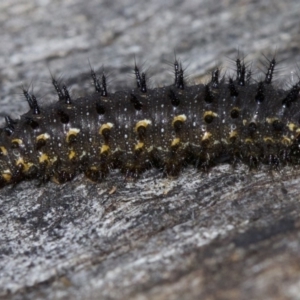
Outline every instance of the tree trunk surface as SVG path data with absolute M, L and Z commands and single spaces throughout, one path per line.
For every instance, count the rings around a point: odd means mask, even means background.
M 95 184 L 80 176 L 62 186 L 50 182 L 39 186 L 35 180 L 3 188 L 0 193 L 0 299 L 261 299 L 300 299 L 300 169 L 287 167 L 277 172 L 264 168 L 253 172 L 244 166 L 220 165 L 205 173 L 187 167 L 177 179 L 164 178 L 155 170 L 148 171 L 137 181 L 127 181 L 117 172 L 112 174 L 102 184 Z M 133 60 L 148 70 L 152 87 L 172 84 L 174 53 L 183 62 L 190 83 L 206 80 L 205 76 L 216 66 L 221 66 L 222 72 L 231 72 L 239 49 L 255 70 L 263 70 L 266 59 L 275 56 L 280 62 L 275 78 L 278 86 L 288 87 L 299 70 L 296 63 L 300 61 L 300 2 L 296 0 L 258 0 L 146 1 L 122 0 L 117 1 L 45 0 L 30 1 L 2 0 L 0 4 L 1 39 L 0 50 L 0 74 L 1 116 L 9 115 L 15 118 L 29 110 L 22 96 L 21 86 L 33 88 L 41 104 L 56 100 L 51 84 L 50 73 L 67 83 L 74 98 L 92 92 L 89 62 L 98 73 L 104 68 L 109 75 L 109 90 L 119 90 L 133 86 Z

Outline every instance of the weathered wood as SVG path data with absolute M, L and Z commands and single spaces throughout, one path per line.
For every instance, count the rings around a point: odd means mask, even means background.
M 300 291 L 299 192 L 300 170 L 286 168 L 279 173 L 262 170 L 253 173 L 241 165 L 235 168 L 226 165 L 215 168 L 205 175 L 189 168 L 177 179 L 169 180 L 152 170 L 137 182 L 125 182 L 115 173 L 105 183 L 96 185 L 80 176 L 71 182 L 60 186 L 50 183 L 40 186 L 35 182 L 25 182 L 13 187 L 6 187 L 0 191 L 0 294 L 2 299 L 242 299 L 299 299 Z M 299 18 L 300 4 L 297 0 L 277 1 L 188 1 L 182 2 L 165 1 L 137 2 L 132 0 L 111 2 L 107 1 L 38 1 L 34 3 L 2 0 L 0 4 L 1 40 L 0 53 L 1 77 L 1 115 L 9 113 L 14 117 L 27 110 L 25 101 L 18 95 L 20 86 L 33 84 L 34 90 L 43 101 L 54 101 L 47 65 L 53 74 L 62 76 L 69 83 L 74 96 L 92 90 L 89 77 L 88 58 L 97 71 L 103 66 L 110 74 L 111 86 L 117 89 L 130 85 L 134 56 L 149 69 L 153 86 L 172 83 L 172 71 L 165 61 L 173 61 L 173 50 L 187 65 L 191 80 L 202 77 L 215 65 L 228 63 L 236 54 L 236 48 L 243 50 L 249 60 L 262 58 L 261 54 L 276 54 L 284 67 L 278 74 L 289 73 L 299 59 Z

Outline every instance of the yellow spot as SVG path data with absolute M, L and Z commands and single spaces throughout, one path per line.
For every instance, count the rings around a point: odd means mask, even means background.
M 135 132 L 137 132 L 139 128 L 139 127 L 143 127 L 146 128 L 149 124 L 150 126 L 152 122 L 150 120 L 144 119 L 145 120 L 138 121 L 135 126 L 134 129 Z
M 10 181 L 12 177 L 11 172 L 8 168 L 6 171 L 5 169 L 1 175 L 3 179 L 7 182 L 11 182 Z
M 73 160 L 76 156 L 76 152 L 73 150 L 72 149 L 69 153 L 68 158 L 69 156 L 69 160 Z
M 290 131 L 293 131 L 297 129 L 297 126 L 293 123 L 288 123 L 287 125 Z
M 49 158 L 47 154 L 46 153 L 42 153 L 39 157 L 39 163 L 42 164 L 46 162 L 48 163 L 49 162 Z
M 73 136 L 76 136 L 80 131 L 80 129 L 76 128 L 70 128 L 68 132 L 67 131 L 66 142 L 68 143 L 70 142 L 70 138 Z
M 174 126 L 175 122 L 179 121 L 183 123 L 184 122 L 185 122 L 187 118 L 186 115 L 182 114 L 183 115 L 179 115 L 174 117 L 172 122 L 172 126 Z
M 292 143 L 291 139 L 286 136 L 283 136 L 281 142 L 283 144 L 287 146 L 291 145 Z
M 106 129 L 110 130 L 113 126 L 113 124 L 111 123 L 106 123 L 102 125 L 99 130 L 99 134 L 103 135 L 103 131 Z
M 140 142 L 136 144 L 134 150 L 137 151 L 142 149 L 143 147 L 144 149 L 144 143 Z
M 212 137 L 212 134 L 209 132 L 205 132 L 202 138 L 202 142 L 208 140 Z
M 245 118 L 243 121 L 243 122 L 244 127 L 247 123 L 247 120 Z
M 177 146 L 180 142 L 180 138 L 176 138 L 174 139 L 173 139 L 171 143 L 171 147 Z
M 273 124 L 274 121 L 279 121 L 279 119 L 277 118 L 266 118 L 266 122 L 269 124 Z
M 0 147 L 0 152 L 1 154 L 6 156 L 8 154 L 7 149 L 3 146 Z
M 264 142 L 269 143 L 274 143 L 274 140 L 270 137 L 265 137 L 264 140 Z
M 245 141 L 245 143 L 253 143 L 253 140 L 250 138 L 246 138 Z
M 20 139 L 13 139 L 11 142 L 14 144 L 18 144 L 16 145 L 21 146 L 23 143 L 24 142 Z
M 229 134 L 229 138 L 232 139 L 233 138 L 237 138 L 238 134 L 238 132 L 236 131 L 231 131 Z
M 208 116 L 214 117 L 212 118 L 218 117 L 218 114 L 212 111 L 205 111 L 203 117 L 204 118 Z
M 109 152 L 110 148 L 108 145 L 103 145 L 100 150 L 100 154 L 106 153 Z
M 45 134 L 41 134 L 36 137 L 36 141 L 38 142 L 40 140 L 46 140 L 50 138 L 50 135 L 47 133 L 43 133 Z
M 33 163 L 28 162 L 27 164 L 22 157 L 19 157 L 16 162 L 16 166 L 21 165 L 23 166 L 23 171 L 26 172 L 33 166 Z

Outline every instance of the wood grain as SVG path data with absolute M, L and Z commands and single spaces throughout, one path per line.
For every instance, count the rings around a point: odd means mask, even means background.
M 251 172 L 243 166 L 232 167 L 225 165 L 215 168 L 205 175 L 189 168 L 177 179 L 172 180 L 160 177 L 154 170 L 136 182 L 126 182 L 117 174 L 113 174 L 105 183 L 96 185 L 79 176 L 74 181 L 60 186 L 50 183 L 40 186 L 35 182 L 27 182 L 0 190 L 0 299 L 299 299 L 300 291 L 299 170 L 288 168 L 276 173 L 265 170 Z M 131 68 L 135 58 L 147 68 L 153 86 L 172 83 L 172 71 L 167 62 L 173 62 L 174 52 L 188 66 L 187 71 L 191 83 L 207 74 L 210 69 L 217 65 L 233 67 L 229 58 L 235 59 L 238 47 L 255 68 L 262 68 L 263 55 L 276 54 L 283 68 L 278 69 L 277 81 L 279 86 L 292 82 L 290 71 L 297 70 L 296 62 L 300 61 L 299 48 L 299 16 L 300 4 L 297 0 L 275 1 L 161 1 L 88 1 L 72 0 L 63 2 L 42 0 L 32 1 L 3 0 L 0 4 L 1 45 L 0 50 L 0 74 L 1 114 L 16 117 L 28 109 L 20 91 L 21 85 L 32 86 L 40 101 L 56 101 L 50 82 L 49 70 L 67 82 L 74 96 L 91 92 L 88 59 L 97 71 L 103 67 L 110 75 L 110 89 L 119 89 L 131 86 L 133 79 Z

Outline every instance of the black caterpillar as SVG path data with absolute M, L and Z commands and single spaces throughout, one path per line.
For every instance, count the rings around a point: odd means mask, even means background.
M 190 164 L 202 170 L 206 170 L 218 164 L 243 162 L 253 169 L 266 164 L 274 168 L 279 168 L 285 165 L 300 165 L 300 104 L 299 100 L 300 80 L 286 90 L 273 87 L 273 80 L 276 63 L 275 57 L 268 61 L 267 71 L 258 82 L 253 79 L 251 68 L 245 64 L 244 60 L 238 57 L 235 62 L 237 72 L 232 76 L 220 76 L 220 69 L 213 70 L 210 83 L 187 86 L 181 63 L 175 58 L 174 67 L 175 78 L 173 85 L 151 89 L 147 87 L 146 73 L 141 73 L 135 64 L 134 70 L 137 87 L 131 90 L 108 93 L 105 74 L 99 79 L 92 69 L 91 75 L 95 88 L 95 93 L 82 98 L 72 99 L 66 86 L 60 84 L 52 77 L 52 83 L 58 95 L 58 102 L 47 107 L 40 107 L 35 96 L 24 88 L 23 93 L 31 109 L 18 120 L 14 120 L 7 116 L 5 127 L 0 129 L 0 186 L 34 178 L 44 181 L 51 180 L 58 183 L 63 183 L 70 180 L 79 173 L 84 173 L 91 181 L 99 182 L 108 175 L 111 169 L 118 169 L 127 177 L 136 178 L 147 169 L 158 168 L 167 176 L 177 176 L 186 165 Z

